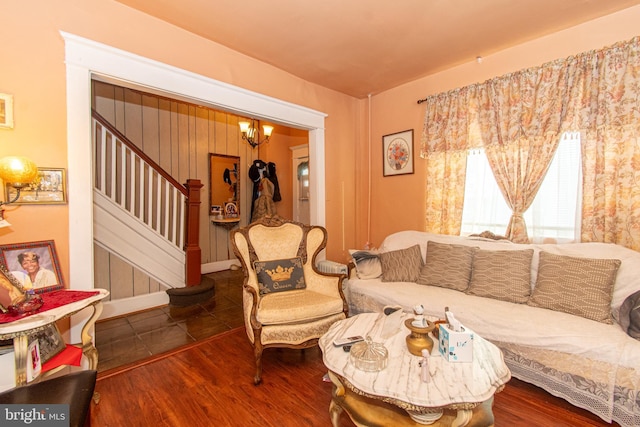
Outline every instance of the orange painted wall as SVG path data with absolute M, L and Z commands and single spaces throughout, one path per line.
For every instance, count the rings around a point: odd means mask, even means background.
M 416 154 L 414 175 L 382 178 L 381 135 L 412 128 L 416 131 L 414 145 L 418 149 L 423 111 L 415 100 L 431 94 L 468 84 L 572 54 L 604 46 L 634 36 L 640 19 L 640 6 L 488 56 L 481 66 L 471 59 L 469 63 L 373 96 L 371 100 L 371 132 L 369 132 L 369 101 L 356 99 L 310 83 L 110 0 L 34 0 L 25 2 L 7 1 L 0 3 L 0 14 L 5 18 L 0 28 L 1 49 L 0 92 L 14 94 L 15 126 L 14 130 L 0 130 L 0 157 L 11 155 L 28 155 L 40 166 L 67 168 L 64 43 L 58 31 L 64 31 L 178 67 L 240 87 L 327 113 L 325 136 L 326 146 L 326 225 L 329 232 L 328 259 L 346 261 L 347 249 L 362 247 L 369 237 L 373 245 L 378 245 L 386 234 L 400 229 L 424 229 L 424 163 Z M 14 225 L 0 230 L 0 244 L 55 239 L 65 279 L 68 283 L 68 254 L 69 230 L 67 205 L 57 206 L 21 206 L 8 209 L 6 217 Z
M 0 157 L 11 155 L 28 155 L 40 166 L 67 168 L 65 79 L 64 44 L 59 32 L 64 31 L 250 90 L 326 113 L 326 159 L 343 159 L 329 162 L 337 171 L 327 176 L 327 212 L 338 212 L 335 189 L 346 185 L 350 197 L 354 198 L 354 171 L 350 164 L 354 155 L 359 103 L 356 99 L 302 80 L 282 71 L 110 0 L 35 0 L 26 2 L 10 1 L 0 3 L 0 14 L 5 18 L 0 28 L 1 52 L 0 93 L 13 94 L 15 103 L 15 129 L 0 131 Z M 6 216 L 12 226 L 0 229 L 0 244 L 55 239 L 66 283 L 70 282 L 68 253 L 69 239 L 68 206 L 23 206 L 7 209 Z M 326 256 L 336 260 L 343 253 L 342 242 L 347 241 L 349 246 L 353 246 L 354 214 L 352 210 L 345 215 L 351 225 L 349 236 L 337 236 L 342 230 L 342 216 L 328 214 L 326 224 L 331 236 Z
M 620 12 L 487 56 L 482 51 L 476 54 L 485 57 L 480 65 L 475 60 L 475 55 L 467 63 L 434 75 L 420 79 L 376 95 L 372 99 L 371 178 L 371 244 L 378 247 L 386 235 L 396 231 L 409 229 L 424 230 L 426 226 L 424 216 L 425 208 L 425 161 L 419 157 L 420 142 L 424 113 L 424 107 L 417 104 L 417 100 L 438 93 L 482 81 L 511 72 L 543 64 L 549 61 L 594 49 L 598 49 L 640 35 L 640 5 Z M 382 177 L 382 135 L 414 128 L 415 173 L 410 175 Z M 365 217 L 358 215 L 356 241 L 362 244 L 367 241 L 368 231 Z M 367 182 L 357 174 L 356 185 L 358 195 L 357 204 L 367 204 Z M 357 152 L 367 150 L 366 140 L 361 147 L 356 148 Z M 367 101 L 363 100 L 361 104 L 366 105 Z

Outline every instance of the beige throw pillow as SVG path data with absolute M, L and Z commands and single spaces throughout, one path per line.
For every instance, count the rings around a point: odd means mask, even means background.
M 420 247 L 419 245 L 415 245 L 405 249 L 381 253 L 379 254 L 382 270 L 382 282 L 416 282 L 420 273 L 423 263 Z
M 609 324 L 613 323 L 611 316 L 611 303 L 614 283 L 621 261 L 616 259 L 599 259 L 581 258 L 557 255 L 545 252 L 541 252 L 535 289 L 528 303 L 529 305 L 568 313 Z
M 418 284 L 442 287 L 448 288 L 460 291 L 465 291 L 469 285 L 474 254 L 477 248 L 470 246 L 438 243 L 430 240 L 427 244 L 426 261 L 420 272 L 417 282 Z
M 475 253 L 472 270 L 471 279 L 467 293 L 473 295 L 501 300 L 516 303 L 525 303 L 529 298 L 531 290 L 531 265 L 534 249 L 526 250 L 501 250 L 497 251 L 479 250 Z

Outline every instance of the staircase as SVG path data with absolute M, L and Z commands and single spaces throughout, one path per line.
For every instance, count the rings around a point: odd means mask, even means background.
M 157 281 L 165 289 L 182 287 L 199 283 L 200 271 L 200 251 L 197 240 L 198 231 L 190 231 L 184 223 L 198 224 L 198 206 L 191 210 L 189 196 L 193 196 L 199 206 L 199 194 L 190 192 L 190 187 L 199 192 L 201 186 L 198 180 L 193 180 L 185 187 L 177 182 L 97 113 L 93 112 L 94 154 L 94 189 L 93 193 L 94 207 L 94 242 Z M 184 266 L 193 265 L 194 273 Z

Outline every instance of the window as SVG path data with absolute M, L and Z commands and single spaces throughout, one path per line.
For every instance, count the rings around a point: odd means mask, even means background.
M 309 163 L 310 162 L 306 161 L 299 164 L 297 173 L 300 183 L 298 187 L 298 192 L 299 192 L 298 196 L 299 200 L 309 200 Z
M 580 134 L 576 132 L 568 132 L 563 135 L 548 171 L 532 205 L 524 214 L 528 234 L 531 241 L 540 242 L 550 239 L 560 242 L 579 241 L 581 182 L 580 153 Z M 497 184 L 483 150 L 478 149 L 469 151 L 467 159 L 467 166 L 461 235 L 473 234 L 488 230 L 500 235 L 505 235 L 511 213 Z

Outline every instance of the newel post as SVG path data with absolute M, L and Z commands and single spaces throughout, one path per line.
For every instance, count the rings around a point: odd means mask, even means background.
M 201 201 L 200 196 L 200 191 L 203 186 L 199 179 L 188 179 L 185 185 L 187 192 L 186 207 L 185 238 L 185 286 L 194 286 L 200 284 L 201 278 L 201 249 L 199 243 L 199 213 Z

